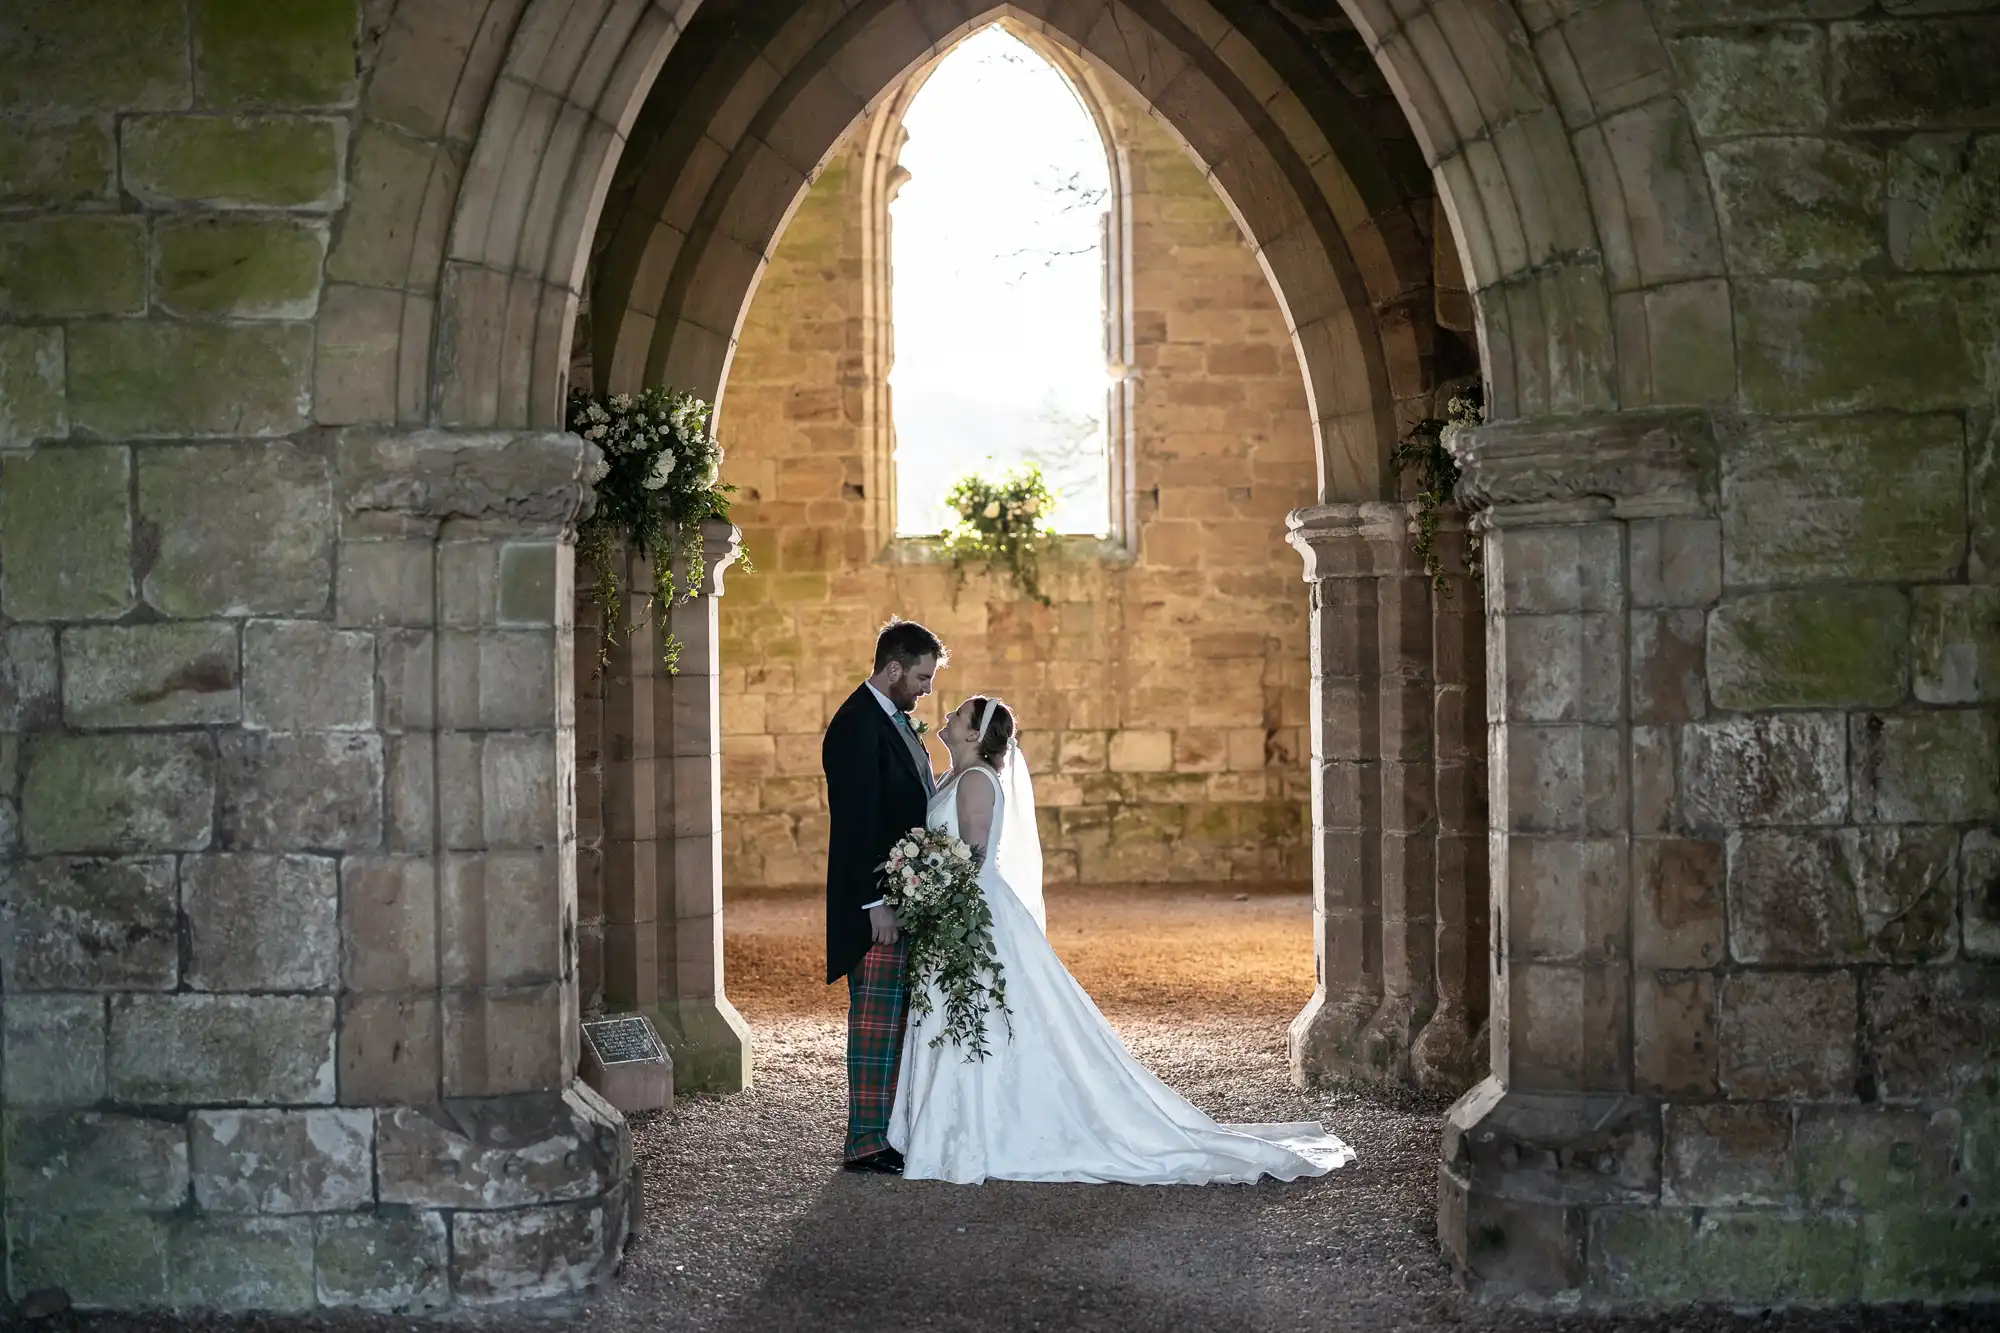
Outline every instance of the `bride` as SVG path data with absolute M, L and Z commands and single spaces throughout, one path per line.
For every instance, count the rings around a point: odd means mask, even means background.
M 928 807 L 927 824 L 985 850 L 979 881 L 990 906 L 1009 1013 L 988 1015 L 991 1053 L 977 1060 L 949 1040 L 932 1047 L 946 1010 L 934 992 L 930 1015 L 910 1019 L 887 1137 L 904 1158 L 904 1177 L 974 1183 L 987 1179 L 1158 1184 L 1250 1183 L 1267 1174 L 1285 1181 L 1324 1174 L 1352 1160 L 1352 1150 L 1316 1123 L 1220 1125 L 1165 1085 L 1134 1059 L 1044 938 L 1041 853 L 1029 776 L 1016 744 L 1013 712 L 1000 700 L 974 697 L 952 712 L 940 732 L 954 766 Z

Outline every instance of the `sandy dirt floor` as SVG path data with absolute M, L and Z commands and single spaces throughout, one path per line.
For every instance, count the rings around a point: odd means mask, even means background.
M 635 1147 L 646 1174 L 648 1223 L 615 1286 L 579 1306 L 477 1319 L 482 1326 L 588 1333 L 738 1333 L 1068 1330 L 1131 1330 L 1135 1333 L 1283 1333 L 1468 1329 L 1838 1331 L 1994 1328 L 1993 1313 L 1910 1309 L 1757 1315 L 1704 1311 L 1644 1320 L 1483 1310 L 1462 1299 L 1438 1255 L 1434 1220 L 1440 1105 L 1401 1094 L 1338 1087 L 1304 1095 L 1285 1076 L 1285 1030 L 1313 984 L 1309 900 L 1294 890 L 1051 890 L 1051 939 L 1139 1057 L 1208 1112 L 1231 1121 L 1321 1120 L 1358 1149 L 1358 1161 L 1320 1181 L 1206 1188 L 996 1184 L 968 1188 L 838 1172 L 844 1117 L 843 988 L 821 986 L 823 919 L 815 897 L 775 894 L 731 898 L 726 945 L 730 992 L 754 1028 L 754 1087 L 731 1098 L 694 1098 L 634 1126 Z M 303 1320 L 54 1319 L 39 1326 L 173 1333 L 189 1330 L 356 1333 L 409 1325 L 408 1320 L 345 1315 Z

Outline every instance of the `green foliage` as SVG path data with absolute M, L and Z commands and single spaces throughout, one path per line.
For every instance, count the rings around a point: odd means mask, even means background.
M 1415 549 L 1435 590 L 1443 594 L 1448 588 L 1445 571 L 1434 547 L 1442 508 L 1451 502 L 1461 471 L 1447 444 L 1459 433 L 1483 422 L 1483 390 L 1476 381 L 1448 401 L 1446 419 L 1427 418 L 1418 423 L 1392 453 L 1391 465 L 1399 475 L 1415 474 L 1417 484 Z M 1479 570 L 1479 547 L 1477 539 L 1468 533 L 1464 557 L 1468 572 L 1476 577 Z
M 591 565 L 593 579 L 587 595 L 602 617 L 598 671 L 606 668 L 612 648 L 653 616 L 665 627 L 668 610 L 695 597 L 707 572 L 700 525 L 705 518 L 728 519 L 731 488 L 718 482 L 723 450 L 708 429 L 712 408 L 690 393 L 654 386 L 634 395 L 619 394 L 604 398 L 574 389 L 568 399 L 567 428 L 598 446 L 603 456 L 590 477 L 596 493 L 596 510 L 578 529 L 578 551 Z M 632 619 L 618 575 L 620 544 L 627 545 L 650 560 L 655 581 L 640 617 Z M 668 673 L 675 673 L 682 645 L 669 629 L 662 637 L 662 661 Z M 675 576 L 677 558 L 684 572 Z
M 1057 536 L 1047 520 L 1056 500 L 1039 468 L 1029 465 L 1015 469 L 997 482 L 972 473 L 955 484 L 945 499 L 959 519 L 943 536 L 942 549 L 949 558 L 958 587 L 963 585 L 966 566 L 977 563 L 988 574 L 1002 573 L 1023 593 L 1047 606 L 1052 603 L 1040 584 L 1040 561 Z

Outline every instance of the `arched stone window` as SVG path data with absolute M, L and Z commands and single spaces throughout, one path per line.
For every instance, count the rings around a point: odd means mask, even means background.
M 864 253 L 863 407 L 869 537 L 877 545 L 937 531 L 943 520 L 942 497 L 951 482 L 975 467 L 990 473 L 1022 460 L 1040 463 L 1060 493 L 1057 529 L 1130 544 L 1136 537 L 1132 485 L 1129 171 L 1113 109 L 1089 66 L 1036 32 L 1003 21 L 979 31 L 909 78 L 872 116 L 861 134 Z M 900 206 L 913 152 L 928 154 L 940 175 L 958 176 L 958 163 L 993 161 L 963 137 L 982 128 L 967 114 L 990 99 L 997 117 L 1007 105 L 1036 119 L 1035 142 L 1061 144 L 1038 180 L 1029 180 L 1019 160 L 998 165 L 992 193 L 1023 226 L 1018 248 L 1003 250 L 996 231 L 965 237 L 967 198 L 979 209 L 977 171 L 945 181 L 914 210 Z M 1044 343 L 1028 348 L 1008 344 L 1007 332 L 1021 337 L 1025 292 L 1010 300 L 997 290 L 1011 281 L 1055 300 Z M 956 246 L 974 267 L 947 310 L 935 297 Z M 927 105 L 938 109 L 935 140 L 911 146 L 909 117 L 915 109 L 921 131 Z M 897 361 L 898 291 L 903 321 L 918 330 L 912 357 Z M 1075 335 L 1086 305 L 1095 305 L 1094 350 Z M 1095 265 L 1096 301 L 1076 291 L 1079 265 Z M 968 393 L 940 389 L 954 372 L 982 382 Z M 1066 125 L 1063 104 L 1072 94 L 1077 115 Z M 1022 203 L 1023 185 L 1041 197 Z M 898 226 L 909 242 L 897 248 Z

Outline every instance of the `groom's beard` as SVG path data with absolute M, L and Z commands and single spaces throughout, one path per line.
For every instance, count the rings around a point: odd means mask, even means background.
M 911 712 L 919 699 L 913 687 L 906 682 L 900 680 L 891 684 L 884 692 L 892 704 L 905 713 Z

